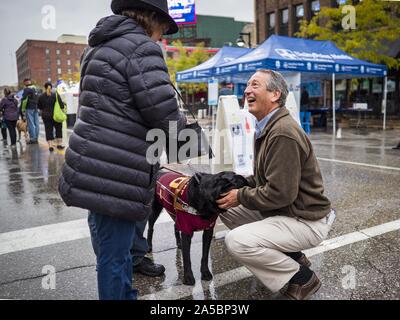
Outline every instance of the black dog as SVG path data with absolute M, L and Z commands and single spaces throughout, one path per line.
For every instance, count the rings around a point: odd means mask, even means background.
M 152 241 L 154 229 L 154 225 L 164 207 L 175 222 L 175 234 L 177 246 L 182 249 L 184 273 L 183 283 L 187 285 L 195 285 L 195 280 L 191 268 L 190 249 L 192 236 L 194 231 L 203 231 L 203 241 L 201 267 L 201 279 L 208 281 L 212 279 L 212 275 L 208 267 L 208 256 L 213 233 L 214 226 L 219 214 L 225 211 L 219 208 L 216 201 L 221 198 L 221 194 L 228 192 L 233 189 L 239 189 L 247 185 L 247 180 L 243 177 L 232 172 L 223 172 L 214 175 L 203 173 L 197 173 L 192 177 L 188 177 L 175 173 L 161 171 L 157 177 L 157 185 L 155 195 L 152 206 L 152 213 L 150 214 L 147 240 L 149 247 L 149 252 L 152 252 Z

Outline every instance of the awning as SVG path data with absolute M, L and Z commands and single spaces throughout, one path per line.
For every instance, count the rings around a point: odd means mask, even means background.
M 215 70 L 215 76 L 223 76 L 241 73 L 252 72 L 262 68 L 275 70 L 283 72 L 292 71 L 311 73 L 327 74 L 350 75 L 354 77 L 382 77 L 387 75 L 387 67 L 384 65 L 375 64 L 355 58 L 336 47 L 336 45 L 330 41 L 321 41 L 273 35 L 266 40 L 266 41 L 250 52 L 230 62 L 218 66 Z
M 178 72 L 176 78 L 178 82 L 207 82 L 210 77 L 215 73 L 215 69 L 219 66 L 226 63 L 230 62 L 243 55 L 249 53 L 252 49 L 244 48 L 240 48 L 234 47 L 224 46 L 213 57 L 201 64 L 193 68 L 180 72 Z

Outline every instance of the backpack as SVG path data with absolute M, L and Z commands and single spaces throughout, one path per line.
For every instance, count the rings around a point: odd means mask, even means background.
M 29 104 L 30 106 L 32 102 L 35 106 L 37 106 L 39 98 L 39 93 L 36 88 L 37 87 L 31 86 L 28 88 L 32 89 L 33 92 L 32 92 L 22 101 L 21 106 L 22 112 L 25 112 L 28 105 Z
M 29 87 L 33 90 L 33 94 L 32 92 L 28 97 L 28 98 L 30 102 L 35 104 L 36 106 L 38 103 L 39 97 L 39 93 L 37 89 L 35 89 L 37 88 L 33 86 Z

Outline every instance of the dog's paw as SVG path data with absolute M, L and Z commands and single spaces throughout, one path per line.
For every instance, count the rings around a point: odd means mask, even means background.
M 186 274 L 188 275 L 184 275 L 183 284 L 191 286 L 194 286 L 195 284 L 195 279 L 193 275 L 194 274 Z
M 213 276 L 210 271 L 206 270 L 208 271 L 202 271 L 201 274 L 201 279 L 205 281 L 211 281 L 213 278 Z

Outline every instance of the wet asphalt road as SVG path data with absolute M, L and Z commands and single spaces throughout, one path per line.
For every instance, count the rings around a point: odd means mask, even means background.
M 329 236 L 333 241 L 316 252 L 307 252 L 313 264 L 312 268 L 322 280 L 323 286 L 312 299 L 400 299 L 400 222 L 400 199 L 398 195 L 400 184 L 400 150 L 391 150 L 400 139 L 400 131 L 361 131 L 349 129 L 342 132 L 342 139 L 336 139 L 324 132 L 312 133 L 311 138 L 322 169 L 326 192 L 338 213 L 338 217 Z M 57 192 L 58 177 L 64 160 L 63 151 L 49 154 L 42 133 L 40 145 L 26 146 L 24 142 L 18 145 L 16 151 L 0 143 L 0 299 L 97 299 L 95 261 L 85 220 L 87 215 L 84 210 L 65 207 Z M 176 248 L 173 231 L 173 223 L 167 215 L 163 215 L 157 223 L 153 243 L 154 252 L 152 256 L 156 262 L 164 264 L 166 268 L 165 276 L 158 278 L 149 278 L 138 274 L 134 274 L 134 285 L 139 289 L 140 299 L 253 299 L 280 299 L 279 295 L 273 294 L 261 284 L 245 269 L 232 259 L 226 251 L 223 239 L 226 229 L 222 224 L 216 225 L 216 238 L 212 241 L 210 268 L 215 277 L 211 282 L 200 281 L 201 234 L 196 233 L 192 242 L 192 266 L 196 282 L 195 288 L 182 285 L 182 260 L 180 251 Z M 46 266 L 53 266 L 56 272 L 56 289 L 43 287 Z M 174 166 L 182 171 L 189 170 L 182 166 Z

